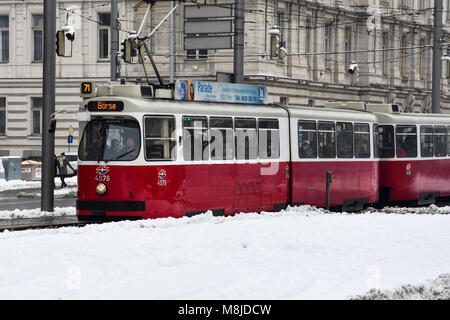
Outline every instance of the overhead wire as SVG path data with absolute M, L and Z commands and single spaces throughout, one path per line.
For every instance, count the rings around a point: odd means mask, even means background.
M 300 56 L 323 55 L 344 54 L 353 53 L 353 54 L 366 52 L 389 51 L 403 50 L 420 47 L 415 47 L 393 48 L 347 51 L 337 52 L 302 53 L 292 53 L 287 56 Z M 338 19 L 335 20 L 327 18 L 319 17 L 324 20 L 329 21 L 322 26 L 302 26 L 307 30 L 324 27 L 337 27 L 349 24 L 354 24 L 360 22 L 354 20 L 341 23 L 340 24 Z M 64 8 L 64 10 L 77 15 L 82 18 L 100 25 L 102 24 L 102 22 L 86 16 L 71 9 Z M 245 12 L 256 14 L 263 14 L 265 18 L 266 23 L 270 23 L 265 17 L 269 15 L 268 11 L 249 9 L 244 9 Z M 282 22 L 291 22 L 302 15 L 298 14 L 294 15 L 292 19 L 285 20 Z M 126 30 L 120 25 L 117 30 L 131 34 L 133 31 Z M 355 30 L 352 30 L 353 33 L 360 33 L 366 36 L 376 36 L 369 33 L 359 32 Z M 230 7 L 219 4 L 209 4 L 217 7 L 228 8 Z M 284 30 L 295 30 L 299 31 L 303 29 L 299 28 L 282 28 Z M 138 21 L 121 19 L 120 21 L 137 23 Z M 95 6 L 94 8 L 111 5 L 106 3 Z M 248 28 L 251 31 L 261 31 L 264 29 Z M 269 55 L 259 53 L 255 53 L 250 55 L 258 56 Z M 155 26 L 151 24 L 146 24 L 145 27 L 153 28 Z M 269 13 L 275 15 L 275 6 L 270 8 L 274 10 Z M 184 31 L 177 28 L 176 33 L 181 33 Z M 426 11 L 434 8 L 426 8 L 419 11 Z M 419 48 L 432 47 L 430 45 L 425 45 Z M 312 18 L 312 16 L 304 15 L 305 18 Z M 163 54 L 154 56 L 168 56 Z M 225 56 L 223 55 L 214 55 L 217 56 Z M 198 1 L 190 1 L 195 3 Z M 397 14 L 394 11 L 393 14 Z M 207 56 L 213 56 L 212 54 Z M 375 61 L 370 63 L 376 63 Z

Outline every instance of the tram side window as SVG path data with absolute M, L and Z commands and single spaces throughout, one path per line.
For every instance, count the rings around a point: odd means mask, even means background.
M 317 158 L 317 126 L 315 121 L 298 121 L 298 146 L 299 158 Z
M 395 146 L 394 137 L 394 127 L 391 125 L 379 125 L 378 128 L 378 141 L 379 157 L 382 158 L 394 158 L 395 153 L 394 150 L 394 144 Z
M 187 116 L 183 116 L 182 120 L 183 122 L 183 155 L 185 161 L 194 161 L 209 160 L 209 150 L 208 127 L 207 117 Z
M 375 124 L 373 126 L 373 138 L 374 152 L 374 156 L 375 158 L 379 158 L 379 151 L 378 147 L 379 143 L 379 139 L 378 134 L 379 136 L 378 130 L 378 126 L 379 125 Z
M 318 149 L 320 158 L 336 158 L 336 151 L 335 128 L 335 122 L 318 122 Z
M 280 157 L 280 144 L 279 123 L 277 119 L 259 119 L 258 122 L 259 146 L 259 158 L 264 159 L 276 159 Z
M 424 157 L 433 157 L 434 153 L 434 149 L 433 126 L 421 126 L 421 156 Z
M 155 161 L 172 161 L 176 159 L 176 146 L 175 123 L 175 117 L 153 116 L 151 117 L 144 117 L 145 131 L 145 156 L 146 160 Z
M 416 126 L 411 125 L 411 126 L 402 125 L 398 125 L 396 128 L 396 154 L 398 158 L 413 157 L 417 157 L 417 130 Z
M 447 136 L 446 127 L 444 126 L 435 126 L 434 129 L 435 152 L 435 157 L 443 157 L 447 156 Z
M 450 157 L 450 126 L 447 126 L 447 146 L 448 154 Z
M 255 159 L 258 157 L 258 136 L 256 126 L 256 119 L 252 118 L 235 118 L 235 147 L 236 159 L 240 160 L 244 160 Z
M 354 130 L 355 130 L 354 136 L 355 142 L 355 157 L 358 158 L 370 158 L 370 133 L 369 124 L 355 124 Z
M 337 154 L 339 158 L 353 158 L 353 124 L 348 122 L 336 122 L 337 142 Z
M 234 141 L 233 122 L 233 118 L 215 117 L 210 117 L 210 152 L 212 160 L 234 160 Z

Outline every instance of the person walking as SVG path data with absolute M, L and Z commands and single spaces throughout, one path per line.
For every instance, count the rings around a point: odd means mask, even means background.
M 64 152 L 60 154 L 60 158 L 58 168 L 59 166 L 59 170 L 61 182 L 61 188 L 63 188 L 67 186 L 67 185 L 64 180 L 67 175 L 67 166 L 69 166 L 76 174 L 76 171 L 70 164 L 69 160 L 65 157 L 65 153 Z
M 59 175 L 58 173 L 59 163 L 56 155 L 54 155 L 54 178 L 58 177 Z M 56 186 L 53 178 L 54 186 L 55 188 Z

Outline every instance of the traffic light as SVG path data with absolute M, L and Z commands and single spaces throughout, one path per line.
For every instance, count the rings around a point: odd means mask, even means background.
M 50 124 L 48 132 L 51 133 L 55 133 L 56 129 L 56 121 L 57 123 L 56 119 L 52 119 L 50 123 Z
M 122 48 L 121 50 L 122 54 L 122 58 L 125 63 L 132 63 L 132 55 L 133 43 L 135 42 L 130 39 L 125 39 L 121 42 Z
M 56 51 L 57 55 L 61 57 L 65 56 L 65 32 L 63 31 L 57 31 L 56 36 Z

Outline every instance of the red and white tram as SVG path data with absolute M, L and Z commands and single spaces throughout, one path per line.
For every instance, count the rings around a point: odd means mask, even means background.
M 103 220 L 193 216 L 210 210 L 216 215 L 230 215 L 241 212 L 278 211 L 289 205 L 306 204 L 326 206 L 326 174 L 331 171 L 330 206 L 351 210 L 382 200 L 417 200 L 422 204 L 450 194 L 449 145 L 450 117 L 401 114 L 389 106 L 365 105 L 361 103 L 331 103 L 325 108 L 304 108 L 252 103 L 258 100 L 253 96 L 238 97 L 241 103 L 190 101 L 175 100 L 173 90 L 126 84 L 109 84 L 84 95 L 79 114 L 81 138 L 79 149 L 77 212 L 79 220 Z M 206 83 L 200 88 L 201 92 L 186 90 L 192 98 L 206 93 L 213 87 Z M 233 90 L 232 85 L 222 85 L 226 96 Z M 241 92 L 249 91 L 246 86 Z
M 339 206 L 346 210 L 355 210 L 362 209 L 363 205 L 370 203 L 376 203 L 378 199 L 379 175 L 379 162 L 374 153 L 376 147 L 373 142 L 373 134 L 376 129 L 377 118 L 373 113 L 357 111 L 365 106 L 358 102 L 346 108 L 355 108 L 358 110 L 338 109 L 341 104 L 329 104 L 327 108 L 289 108 L 291 121 L 292 151 L 292 203 L 297 204 L 301 203 L 324 207 L 326 199 L 325 195 L 326 179 L 327 172 L 332 173 L 332 182 L 330 186 L 330 206 Z M 303 151 L 308 147 L 312 151 L 308 152 Z
M 389 112 L 389 110 L 381 110 L 382 112 L 375 112 L 378 119 L 379 128 L 380 172 L 380 197 L 381 202 L 417 200 L 418 204 L 425 204 L 434 203 L 438 197 L 450 197 L 450 117 L 445 115 Z M 378 111 L 374 107 L 372 111 Z
M 107 96 L 107 86 L 98 88 L 98 97 L 86 100 L 81 108 L 88 114 L 89 122 L 80 122 L 80 130 L 84 131 L 79 150 L 77 215 L 80 219 L 101 218 L 146 218 L 190 216 L 210 210 L 216 215 L 227 215 L 235 213 L 282 209 L 289 203 L 289 172 L 288 115 L 285 109 L 270 105 L 246 105 L 219 103 L 191 102 L 157 99 L 147 99 L 142 96 L 140 86 L 121 85 L 113 87 L 114 96 Z M 127 144 L 133 145 L 128 151 Z

